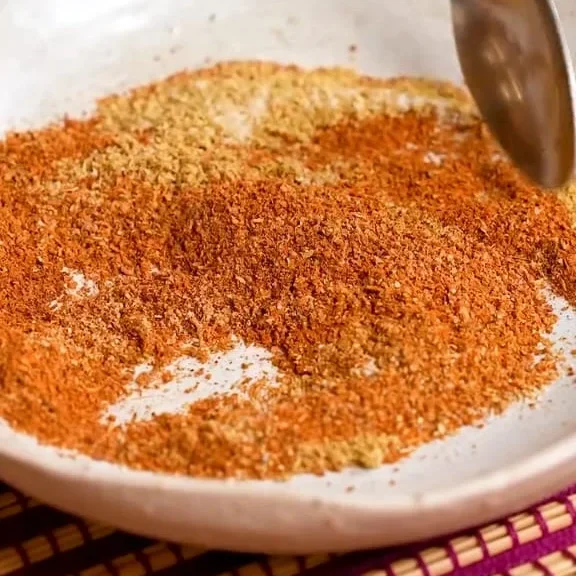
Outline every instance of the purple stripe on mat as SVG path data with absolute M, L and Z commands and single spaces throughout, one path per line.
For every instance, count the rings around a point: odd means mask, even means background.
M 14 494 L 17 504 L 20 505 L 23 511 L 27 511 L 30 507 L 31 499 L 25 496 L 19 492 L 15 490 Z
M 544 575 L 545 576 L 553 576 L 553 574 L 549 569 L 548 567 L 538 560 L 534 562 L 534 564 Z
M 505 573 L 517 566 L 531 562 L 535 563 L 541 558 L 552 553 L 565 550 L 576 542 L 576 525 L 572 525 L 564 529 L 547 535 L 542 538 L 515 547 L 498 555 L 492 557 L 482 562 L 455 571 L 453 575 L 462 576 L 484 576 L 488 574 Z
M 520 544 L 517 532 L 509 520 L 503 521 L 513 542 L 513 548 L 494 557 L 489 556 L 486 543 L 478 529 L 464 532 L 457 536 L 469 535 L 476 536 L 484 554 L 484 560 L 467 567 L 457 567 L 450 573 L 454 576 L 485 576 L 486 574 L 505 573 L 516 566 L 530 562 L 535 562 L 541 557 L 554 552 L 563 550 L 576 543 L 576 524 L 554 533 L 550 533 L 541 514 L 540 519 L 544 524 L 543 537 L 525 544 Z M 361 576 L 372 570 L 381 570 L 391 575 L 391 563 L 404 558 L 414 558 L 426 574 L 429 570 L 421 564 L 419 553 L 425 549 L 433 546 L 446 547 L 453 535 L 418 544 L 362 553 L 350 554 L 316 567 L 306 572 L 304 576 Z M 576 489 L 576 485 L 551 498 L 538 505 L 556 501 L 563 502 L 571 515 L 576 521 L 576 509 L 568 499 Z M 536 507 L 527 512 L 535 514 L 536 521 L 539 521 Z M 446 549 L 449 556 L 450 550 Z
M 150 561 L 148 557 L 142 550 L 143 549 L 139 549 L 132 552 L 137 562 L 141 564 L 146 574 L 153 574 L 154 570 Z
M 567 551 L 568 546 L 576 545 L 576 524 L 551 534 L 542 514 L 535 507 L 528 511 L 533 514 L 542 531 L 542 537 L 532 542 L 520 544 L 518 534 L 509 520 L 500 521 L 507 529 L 514 545 L 511 549 L 493 557 L 489 556 L 487 544 L 479 529 L 473 529 L 451 536 L 446 536 L 417 544 L 330 557 L 330 561 L 307 570 L 302 569 L 301 576 L 361 576 L 372 570 L 380 570 L 388 576 L 394 576 L 390 566 L 396 561 L 405 558 L 414 558 L 418 563 L 424 576 L 430 576 L 430 569 L 422 559 L 421 552 L 431 546 L 443 547 L 454 565 L 451 576 L 483 576 L 496 573 L 508 573 L 514 567 L 531 562 L 537 565 L 544 573 L 549 574 L 549 570 L 539 562 L 539 558 L 558 551 L 564 551 L 565 557 L 576 562 L 576 554 Z M 90 534 L 85 534 L 86 545 L 35 564 L 26 566 L 13 575 L 28 576 L 60 575 L 74 573 L 96 564 L 103 564 L 112 569 L 111 560 L 129 552 L 135 553 L 144 566 L 150 562 L 138 552 L 153 542 L 149 540 L 117 532 L 100 540 L 90 541 Z M 213 576 L 222 572 L 238 570 L 246 563 L 257 561 L 266 566 L 266 556 L 229 553 L 211 551 L 184 561 L 179 546 L 169 545 L 181 562 L 177 565 L 159 572 L 159 576 L 176 576 L 182 574 L 193 574 L 197 576 Z M 0 522 L 0 541 L 18 547 L 22 539 L 39 532 L 45 533 L 67 522 L 81 523 L 70 516 L 39 505 Z M 483 555 L 483 560 L 467 567 L 459 567 L 457 554 L 450 544 L 450 538 L 466 535 L 476 538 Z M 576 493 L 576 484 L 539 504 L 561 501 L 576 522 L 576 508 L 568 498 Z M 10 490 L 0 482 L 0 494 Z M 22 504 L 27 500 L 14 491 Z M 55 550 L 58 544 L 51 541 L 51 545 Z
M 428 566 L 422 557 L 423 556 L 419 553 L 418 552 L 415 556 L 418 566 L 422 572 L 423 576 L 432 576 L 428 567 Z
M 550 532 L 547 524 L 542 513 L 539 509 L 534 509 L 533 512 L 534 517 L 540 529 L 542 537 L 548 535 Z
M 13 546 L 22 562 L 23 568 L 25 572 L 31 565 L 30 559 L 28 553 L 20 543 L 15 543 Z
M 236 570 L 249 563 L 262 559 L 264 557 L 247 554 L 220 552 L 208 552 L 188 560 L 183 564 L 177 565 L 155 573 L 154 576 L 213 576 L 236 569 Z
M 537 562 L 539 558 L 557 551 L 561 551 L 576 543 L 576 526 L 573 525 L 532 542 L 516 546 L 511 549 L 496 556 L 491 557 L 467 567 L 460 567 L 450 573 L 454 576 L 484 576 L 488 574 L 507 573 L 514 567 L 531 562 Z M 381 570 L 390 575 L 390 565 L 396 560 L 412 557 L 418 561 L 419 556 L 418 551 L 423 548 L 419 546 L 415 551 L 413 547 L 405 547 L 392 550 L 368 553 L 364 555 L 356 555 L 345 558 L 340 562 L 331 562 L 306 572 L 306 576 L 362 576 L 371 570 Z M 427 566 L 423 574 L 429 573 Z M 420 568 L 424 567 L 419 563 Z
M 451 541 L 447 540 L 445 547 L 449 558 L 450 558 L 453 569 L 453 570 L 457 570 L 460 566 L 458 555 L 453 546 Z
M 183 555 L 181 546 L 178 545 L 173 543 L 167 543 L 166 546 L 174 555 L 178 564 L 184 563 L 185 561 L 184 555 Z
M 35 508 L 31 508 L 0 521 L 0 549 L 11 546 L 29 539 L 60 527 L 68 523 L 76 521 L 75 519 L 66 514 L 44 506 L 40 506 Z
M 93 541 L 89 544 L 46 559 L 42 561 L 24 567 L 11 573 L 10 576 L 61 576 L 78 573 L 88 568 L 99 565 L 105 565 L 113 575 L 116 571 L 111 563 L 112 559 L 135 551 L 153 543 L 148 539 L 121 533 L 115 533 L 101 539 Z
M 83 542 L 83 547 L 87 547 L 93 545 L 95 541 L 91 535 L 87 525 L 83 520 L 77 519 L 74 523 L 80 534 L 82 538 Z M 108 557 L 104 557 L 100 563 L 102 564 L 111 576 L 118 576 L 118 571 L 114 565 L 113 565 Z M 70 552 L 65 552 L 68 554 L 67 559 L 69 559 Z M 109 535 L 114 537 L 114 534 Z M 86 549 L 82 548 L 79 550 Z
M 576 520 L 576 508 L 568 496 L 561 498 L 560 500 L 566 507 L 570 515 Z
M 371 551 L 360 553 L 352 553 L 317 566 L 305 572 L 302 576 L 360 576 L 372 570 L 381 570 L 390 576 L 394 576 L 389 566 L 395 561 L 407 557 L 413 557 L 417 559 L 413 547 L 399 547 L 382 550 Z M 418 550 L 422 548 L 418 546 Z
M 480 548 L 482 552 L 482 560 L 489 558 L 490 554 L 486 540 L 480 529 L 475 531 L 474 535 Z
M 510 519 L 503 520 L 503 523 L 506 528 L 508 535 L 512 541 L 512 547 L 516 547 L 520 545 L 519 537 L 514 525 Z
M 52 530 L 48 530 L 41 535 L 44 536 L 48 543 L 50 547 L 53 554 L 60 554 L 61 552 L 60 546 L 57 539 L 54 534 Z
M 488 555 L 487 545 L 478 528 L 413 544 L 362 552 L 355 552 L 340 556 L 328 562 L 315 567 L 305 572 L 301 576 L 360 576 L 372 570 L 384 571 L 389 576 L 395 576 L 390 566 L 396 561 L 410 557 L 420 564 L 421 560 L 419 554 L 428 548 L 433 547 L 447 548 L 448 543 L 454 537 L 471 536 L 476 538 L 485 555 Z M 427 565 L 422 572 L 429 571 Z M 450 556 L 448 548 L 446 553 Z
M 274 576 L 274 573 L 271 565 L 268 559 L 269 558 L 263 558 L 261 562 L 260 563 L 260 567 L 264 575 L 265 576 Z
M 569 549 L 568 548 L 564 550 L 563 553 L 565 556 L 576 564 L 576 554 Z

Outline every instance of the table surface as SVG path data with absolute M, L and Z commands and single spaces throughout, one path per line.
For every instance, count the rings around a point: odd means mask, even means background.
M 576 573 L 576 485 L 536 507 L 502 521 L 434 541 L 389 549 L 341 555 L 322 554 L 305 557 L 277 557 L 206 550 L 155 541 L 117 531 L 110 527 L 71 516 L 53 509 L 23 495 L 0 483 L 0 576 L 32 575 L 133 576 L 161 575 L 228 576 L 438 576 L 449 574 L 480 576 L 507 574 L 514 576 L 550 575 L 565 576 Z

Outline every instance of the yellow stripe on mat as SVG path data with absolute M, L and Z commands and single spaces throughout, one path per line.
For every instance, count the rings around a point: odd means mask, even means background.
M 555 552 L 543 557 L 536 563 L 528 563 L 515 567 L 509 571 L 509 576 L 540 576 L 546 574 L 544 568 L 555 576 L 568 576 L 576 574 L 576 564 L 573 559 L 576 555 L 576 545 L 562 551 Z
M 299 558 L 287 556 L 272 556 L 262 560 L 237 568 L 234 572 L 230 571 L 224 572 L 217 576 L 294 576 L 299 574 L 305 570 L 309 570 L 316 566 L 327 563 L 331 558 L 328 554 L 303 557 Z
M 430 547 L 419 553 L 420 562 L 424 562 L 431 576 L 444 576 L 454 569 L 450 554 L 456 556 L 459 567 L 467 567 L 483 560 L 483 549 L 487 550 L 491 557 L 511 549 L 515 542 L 508 530 L 513 527 L 518 541 L 523 544 L 536 540 L 543 535 L 539 520 L 543 520 L 548 532 L 553 533 L 573 525 L 573 519 L 567 506 L 561 502 L 552 502 L 538 508 L 538 514 L 524 513 L 511 517 L 507 523 L 497 523 L 482 528 L 477 534 L 454 538 L 445 547 Z M 115 533 L 114 529 L 97 524 L 77 522 L 70 523 L 28 540 L 16 546 L 10 546 L 0 550 L 0 576 L 5 576 L 28 565 L 34 565 L 55 555 L 76 549 Z M 180 562 L 200 555 L 206 551 L 191 547 L 177 547 L 159 543 L 88 568 L 81 572 L 81 576 L 136 576 L 153 573 L 177 566 Z M 295 576 L 302 571 L 327 562 L 332 558 L 327 555 L 317 555 L 304 558 L 274 556 L 259 560 L 230 571 L 223 572 L 218 576 Z M 567 552 L 557 552 L 542 558 L 539 562 L 527 563 L 510 571 L 511 576 L 538 576 L 547 570 L 555 576 L 568 576 L 576 573 L 576 564 Z M 385 570 L 373 570 L 363 576 L 385 576 L 391 573 L 397 576 L 423 576 L 419 561 L 414 557 L 396 560 Z M 22 512 L 22 500 L 10 492 L 0 495 L 0 513 L 8 516 Z M 33 508 L 39 504 L 31 500 L 25 503 Z M 576 506 L 576 494 L 568 498 Z M 576 544 L 568 550 L 576 555 Z
M 505 524 L 492 524 L 481 529 L 478 536 L 465 536 L 452 539 L 446 547 L 434 547 L 423 550 L 420 554 L 420 558 L 426 565 L 431 576 L 442 576 L 451 572 L 456 568 L 453 564 L 448 551 L 450 546 L 458 560 L 459 567 L 465 567 L 480 562 L 483 558 L 483 549 L 478 539 L 482 538 L 490 556 L 494 556 L 513 548 L 514 542 Z M 541 515 L 550 533 L 572 526 L 573 520 L 566 505 L 560 502 L 552 502 L 537 508 Z M 509 522 L 513 527 L 521 544 L 533 541 L 543 536 L 542 531 L 534 514 L 528 513 L 522 513 L 510 518 Z M 423 576 L 417 558 L 406 558 L 392 563 L 388 570 L 396 576 Z M 387 572 L 383 570 L 375 570 L 367 573 L 363 576 L 386 576 Z M 568 497 L 572 503 L 576 505 L 576 495 Z M 513 576 L 525 576 L 523 572 Z M 542 573 L 537 571 L 530 574 L 537 574 Z M 569 564 L 574 565 L 570 560 Z
M 37 507 L 41 505 L 40 503 L 33 500 L 27 500 L 25 506 L 23 506 L 19 499 L 14 498 L 14 502 L 10 502 L 9 499 L 6 499 L 6 505 L 2 506 L 0 502 L 0 521 L 8 518 L 22 513 L 30 509 Z
M 160 543 L 145 548 L 136 553 L 130 553 L 111 560 L 109 563 L 112 567 L 114 576 L 148 576 L 150 572 L 144 563 L 148 564 L 154 573 L 176 566 L 181 559 L 188 560 L 204 553 L 206 551 L 188 546 L 183 547 L 179 547 L 181 553 L 178 555 L 169 547 L 165 544 Z M 81 572 L 79 576 L 110 576 L 112 573 L 108 567 L 104 564 L 99 564 Z M 141 562 L 143 556 L 145 563 Z
M 483 560 L 483 549 L 478 539 L 482 538 L 490 556 L 498 555 L 512 548 L 514 542 L 508 531 L 508 527 L 503 524 L 493 524 L 482 528 L 479 532 L 480 536 L 465 536 L 452 539 L 448 544 L 456 555 L 460 567 L 470 566 Z M 247 565 L 232 572 L 223 572 L 218 576 L 266 576 L 270 574 L 277 576 L 296 576 L 303 568 L 295 558 L 285 557 L 269 558 L 269 570 L 259 561 Z M 420 553 L 421 560 L 426 564 L 431 576 L 442 576 L 453 571 L 454 567 L 447 547 L 429 547 Z M 551 533 L 569 527 L 573 521 L 565 504 L 558 502 L 553 502 L 537 508 Z M 519 543 L 523 544 L 542 537 L 542 531 L 534 514 L 522 513 L 510 518 L 509 521 L 516 531 Z M 417 558 L 406 558 L 393 562 L 389 568 L 391 572 L 397 576 L 423 576 Z M 304 559 L 306 568 L 310 569 L 314 566 L 329 561 L 329 556 L 317 556 Z M 386 570 L 369 571 L 365 576 L 386 576 Z M 576 504 L 576 495 L 570 497 L 571 503 Z M 525 576 L 523 574 L 513 576 Z
M 18 501 L 18 497 L 13 492 L 9 491 L 8 492 L 0 493 L 0 510 L 8 506 L 10 506 L 14 504 Z
M 72 523 L 55 529 L 48 532 L 49 536 L 41 535 L 21 543 L 18 547 L 11 546 L 0 550 L 0 576 L 7 575 L 28 565 L 32 565 L 54 556 L 60 552 L 66 552 L 78 548 L 114 533 L 115 529 L 97 524 L 85 523 L 85 531 L 81 530 L 77 524 Z M 54 548 L 52 542 L 56 543 L 58 549 Z M 84 535 L 89 536 L 88 542 Z

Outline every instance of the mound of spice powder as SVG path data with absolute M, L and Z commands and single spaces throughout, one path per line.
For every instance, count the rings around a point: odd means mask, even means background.
M 548 337 L 556 319 L 543 293 L 547 288 L 576 305 L 576 236 L 572 227 L 574 191 L 544 192 L 523 181 L 498 151 L 465 94 L 444 83 L 414 79 L 377 80 L 339 69 L 309 71 L 249 61 L 182 73 L 161 82 L 103 100 L 89 120 L 68 120 L 35 132 L 9 134 L 0 145 L 0 416 L 15 429 L 36 436 L 38 441 L 137 468 L 210 477 L 283 478 L 299 472 L 320 473 L 350 465 L 375 466 L 396 460 L 422 444 L 453 432 L 542 389 L 558 372 Z M 280 377 L 273 387 L 265 379 L 241 384 L 242 394 L 215 395 L 192 403 L 184 412 L 121 424 L 102 416 L 110 406 L 127 395 L 135 366 L 147 361 L 155 369 L 136 383 L 145 390 L 156 377 L 169 382 L 166 366 L 184 354 L 200 359 L 234 346 L 234 338 L 269 350 Z

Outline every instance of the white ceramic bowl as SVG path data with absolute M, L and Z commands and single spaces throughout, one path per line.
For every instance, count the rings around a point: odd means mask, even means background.
M 552 385 L 534 410 L 519 404 L 481 429 L 466 429 L 453 438 L 427 445 L 395 467 L 387 466 L 372 471 L 350 470 L 321 478 L 302 476 L 285 483 L 213 481 L 137 472 L 83 458 L 72 458 L 15 433 L 0 421 L 0 477 L 22 490 L 53 505 L 142 534 L 213 547 L 252 551 L 289 552 L 335 551 L 392 544 L 449 532 L 517 510 L 576 480 L 576 387 L 565 377 Z M 64 113 L 78 113 L 88 109 L 98 96 L 164 76 L 181 68 L 202 66 L 206 60 L 257 58 L 311 65 L 352 64 L 364 72 L 380 75 L 410 74 L 429 75 L 460 81 L 450 29 L 448 0 L 162 0 L 5 0 L 0 18 L 0 130 L 39 125 Z M 557 0 L 573 55 L 576 47 L 576 14 L 572 0 Z M 568 336 L 567 348 L 576 346 L 576 315 L 570 310 L 560 319 L 556 334 Z M 354 56 L 347 50 L 350 43 L 359 46 Z

